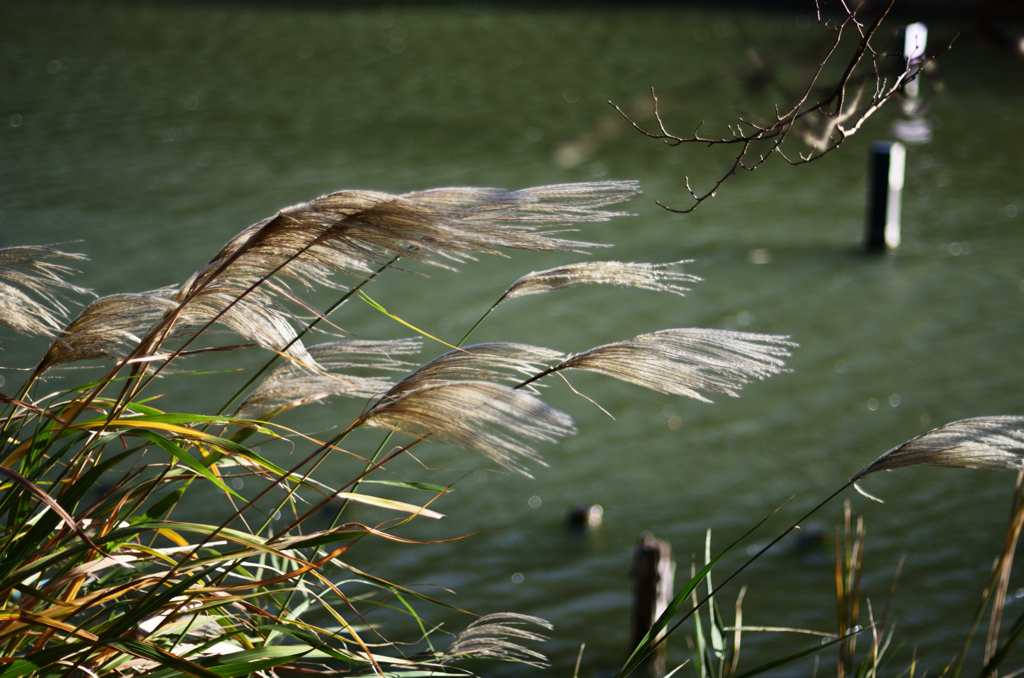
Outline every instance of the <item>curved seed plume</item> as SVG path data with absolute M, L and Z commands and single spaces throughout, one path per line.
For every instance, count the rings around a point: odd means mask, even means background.
M 83 260 L 88 259 L 85 255 L 60 251 L 50 246 L 17 246 L 0 249 L 0 281 L 10 281 L 0 283 L 0 324 L 22 334 L 29 335 L 55 336 L 61 329 L 68 315 L 68 310 L 62 301 L 61 290 L 82 294 L 93 294 L 91 290 L 70 284 L 64 278 L 78 272 L 73 268 L 45 261 L 43 259 Z M 14 285 L 21 286 L 42 299 L 38 301 Z
M 378 370 L 404 370 L 413 364 L 395 359 L 395 355 L 409 355 L 418 353 L 422 345 L 418 338 L 387 341 L 346 340 L 311 346 L 308 350 L 313 359 L 323 368 L 324 372 L 314 373 L 302 366 L 290 363 L 281 366 L 271 373 L 241 404 L 236 413 L 238 418 L 259 419 L 271 413 L 326 399 L 331 396 L 359 397 L 366 398 L 378 396 L 394 386 L 393 382 L 381 377 L 365 377 L 342 374 L 339 370 L 362 368 Z
M 464 218 L 485 222 L 537 222 L 549 225 L 565 225 L 581 222 L 603 221 L 622 214 L 618 212 L 605 211 L 598 208 L 627 201 L 641 192 L 638 181 L 613 181 L 588 182 L 548 185 L 512 191 L 502 189 L 463 187 L 433 189 L 402 196 L 421 202 L 465 211 Z
M 164 341 L 187 337 L 225 310 L 218 321 L 236 333 L 266 348 L 281 351 L 298 335 L 285 314 L 272 307 L 266 297 L 258 294 L 251 294 L 239 300 L 236 292 L 214 283 L 182 308 L 180 289 L 168 287 L 143 293 L 110 295 L 96 300 L 63 330 L 51 346 L 38 368 L 41 373 L 67 363 L 83 360 L 122 360 L 149 335 L 155 325 L 172 313 L 181 310 L 174 324 L 165 330 Z M 286 353 L 300 363 L 313 367 L 317 364 L 300 342 L 295 342 Z
M 531 477 L 522 459 L 545 465 L 534 449 L 521 439 L 552 442 L 557 438 L 576 432 L 572 420 L 565 414 L 552 408 L 530 393 L 492 382 L 466 381 L 462 382 L 423 382 L 417 388 L 383 398 L 363 416 L 362 423 L 371 427 L 383 428 L 418 438 L 428 437 L 474 449 L 509 469 Z
M 81 314 L 64 329 L 48 350 L 38 368 L 40 373 L 71 362 L 94 359 L 118 361 L 126 357 L 131 348 L 137 346 L 147 331 L 167 313 L 175 309 L 178 305 L 170 298 L 174 288 L 163 288 L 145 293 L 111 295 L 99 298 L 83 310 Z
M 769 335 L 710 329 L 670 329 L 642 335 L 626 341 L 601 346 L 568 358 L 553 370 L 580 369 L 599 373 L 664 393 L 685 396 L 710 403 L 700 392 L 716 393 L 736 397 L 739 389 L 753 378 L 760 379 L 783 371 L 784 358 L 790 355 L 788 348 L 796 346 L 785 336 Z
M 248 228 L 231 240 L 196 277 L 195 285 L 202 286 L 213 276 L 225 276 L 249 283 L 273 272 L 302 281 L 331 286 L 331 272 L 363 276 L 375 265 L 395 256 L 431 261 L 431 253 L 456 262 L 477 253 L 496 253 L 499 248 L 545 251 L 582 251 L 599 245 L 550 237 L 550 233 L 536 231 L 541 226 L 562 227 L 578 223 L 604 221 L 622 213 L 599 209 L 628 199 L 640 192 L 636 181 L 608 181 L 538 187 L 517 191 L 489 188 L 443 188 L 397 195 L 371 191 L 340 191 L 281 210 L 275 217 Z
M 545 636 L 520 627 L 524 624 L 533 624 L 549 630 L 554 627 L 548 622 L 540 618 L 512 613 L 496 613 L 481 617 L 472 623 L 461 633 L 457 636 L 440 661 L 446 663 L 465 658 L 495 658 L 543 668 L 549 666 L 546 657 L 542 654 L 521 645 L 519 641 L 543 642 L 549 639 Z
M 516 384 L 546 368 L 553 362 L 564 358 L 564 354 L 550 349 L 522 344 L 498 342 L 474 345 L 450 351 L 421 367 L 398 383 L 386 396 L 392 398 L 427 381 L 446 380 L 505 380 Z
M 871 473 L 915 465 L 1019 471 L 1024 467 L 1024 416 L 998 416 L 967 419 L 949 423 L 902 444 L 887 452 L 870 465 L 856 474 L 851 480 L 855 481 Z
M 196 295 L 188 300 L 185 291 L 191 286 L 188 282 L 175 294 L 174 299 L 180 309 L 169 337 L 178 338 L 189 335 L 214 320 L 241 336 L 267 349 L 284 353 L 311 370 L 318 369 L 318 365 L 298 338 L 297 331 L 289 320 L 291 316 L 276 305 L 272 297 L 261 287 L 248 289 L 259 282 L 255 281 L 244 287 L 247 283 L 219 277 L 212 280 Z
M 608 284 L 623 287 L 632 287 L 655 291 L 671 292 L 683 296 L 689 289 L 677 283 L 690 283 L 702 281 L 699 277 L 674 270 L 677 266 L 692 262 L 684 261 L 659 264 L 608 261 L 578 263 L 530 273 L 517 280 L 504 294 L 501 301 L 532 294 L 538 294 L 590 284 Z
M 155 346 L 165 339 L 183 337 L 214 319 L 249 340 L 271 350 L 283 351 L 315 371 L 319 366 L 299 340 L 291 317 L 275 300 L 288 294 L 285 280 L 296 280 L 307 286 L 346 287 L 331 278 L 339 273 L 365 278 L 375 266 L 394 257 L 418 259 L 441 265 L 432 255 L 456 261 L 501 248 L 582 252 L 597 245 L 555 238 L 537 229 L 606 220 L 618 214 L 601 208 L 626 200 L 639 192 L 639 184 L 628 180 L 547 186 L 516 191 L 485 188 L 448 188 L 397 195 L 368 191 L 341 191 L 281 210 L 276 216 L 247 228 L 227 243 L 210 262 L 176 290 L 162 290 L 137 296 L 141 308 L 129 308 L 133 295 L 117 295 L 85 311 L 56 341 L 41 369 L 87 358 L 121 359 L 132 342 Z

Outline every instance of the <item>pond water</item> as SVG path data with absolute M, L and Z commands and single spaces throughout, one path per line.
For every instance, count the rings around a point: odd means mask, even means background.
M 147 290 L 184 280 L 234 233 L 290 204 L 345 187 L 401 192 L 446 185 L 525 186 L 599 179 L 639 179 L 645 192 L 627 206 L 637 215 L 586 228 L 587 239 L 615 245 L 615 259 L 662 262 L 692 259 L 685 269 L 704 278 L 685 298 L 621 289 L 583 289 L 510 303 L 486 322 L 474 339 L 520 341 L 572 352 L 665 327 L 716 327 L 789 335 L 800 344 L 784 373 L 708 405 L 586 375 L 571 384 L 614 417 L 555 382 L 544 397 L 577 420 L 579 436 L 541 450 L 550 468 L 534 467 L 535 480 L 479 470 L 486 462 L 462 450 L 426 445 L 391 469 L 398 476 L 456 486 L 431 506 L 448 517 L 403 533 L 421 539 L 473 538 L 426 546 L 365 543 L 351 555 L 356 566 L 477 613 L 507 610 L 544 617 L 556 625 L 543 650 L 553 661 L 552 674 L 570 675 L 584 643 L 579 676 L 610 676 L 626 657 L 631 549 L 644 530 L 672 543 L 682 576 L 703 553 L 706 529 L 723 548 L 781 505 L 780 513 L 724 560 L 718 579 L 883 452 L 938 425 L 971 416 L 1024 413 L 1024 207 L 1023 62 L 968 34 L 938 64 L 942 88 L 927 109 L 933 140 L 908 147 L 903 244 L 894 255 L 861 254 L 869 142 L 891 138 L 899 107 L 881 111 L 839 153 L 796 169 L 778 161 L 732 181 L 690 216 L 666 213 L 654 201 L 686 206 L 684 177 L 709 186 L 727 159 L 704 148 L 668 148 L 629 129 L 606 103 L 610 99 L 644 115 L 654 86 L 670 128 L 723 132 L 739 111 L 770 103 L 773 91 L 751 82 L 747 40 L 784 80 L 803 76 L 829 40 L 808 13 L 749 14 L 664 8 L 520 11 L 454 6 L 345 9 L 143 3 L 5 2 L 0 30 L 0 245 L 58 243 L 91 256 L 77 280 L 102 294 Z M 881 505 L 850 491 L 814 516 L 812 525 L 830 536 L 843 514 L 843 497 L 867 522 L 864 593 L 880 611 L 901 556 L 906 558 L 889 614 L 897 627 L 888 670 L 942 671 L 964 636 L 1003 536 L 1015 480 L 1010 473 L 914 468 L 864 481 Z M 385 275 L 368 290 L 377 301 L 415 326 L 452 342 L 520 275 L 580 257 L 517 254 L 467 264 L 457 273 L 433 270 Z M 745 624 L 834 630 L 833 542 L 827 535 L 821 547 L 802 550 L 789 539 L 742 575 L 720 601 L 728 619 L 743 584 Z M 197 409 L 222 400 L 236 382 L 229 375 L 208 377 L 197 395 L 194 376 L 166 380 L 166 408 Z M 409 331 L 364 306 L 346 305 L 336 323 L 366 339 L 408 336 Z M 741 670 L 815 641 L 783 634 L 752 634 L 745 639 Z M 360 404 L 334 403 L 295 413 L 285 423 L 322 435 L 351 419 Z M 604 525 L 584 535 L 565 529 L 568 508 L 596 502 L 605 508 Z M 0 356 L 6 367 L 30 366 L 43 345 L 11 339 Z M 426 618 L 457 630 L 471 618 L 420 604 Z M 383 616 L 385 635 L 417 636 L 408 622 Z M 947 43 L 959 26 L 930 25 L 932 47 Z M 670 666 L 689 657 L 682 633 L 670 639 Z M 353 470 L 340 460 L 321 479 L 342 484 Z M 198 497 L 178 518 L 198 517 L 211 507 Z M 780 670 L 787 675 L 810 675 L 811 657 Z M 1012 596 L 1007 619 L 1024 612 L 1024 598 Z M 523 668 L 498 665 L 488 675 L 522 675 Z M 281 447 L 267 452 L 284 461 L 296 453 Z M 820 670 L 831 671 L 834 654 L 825 652 Z M 21 378 L 5 368 L 8 387 Z

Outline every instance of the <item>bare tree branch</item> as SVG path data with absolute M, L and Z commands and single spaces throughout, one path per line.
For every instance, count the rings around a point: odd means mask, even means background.
M 698 143 L 708 146 L 733 145 L 737 147 L 731 164 L 707 191 L 697 192 L 692 187 L 688 176 L 683 181 L 692 201 L 689 207 L 681 209 L 671 208 L 659 201 L 660 206 L 675 213 L 690 213 L 706 200 L 715 196 L 719 188 L 740 170 L 754 172 L 776 152 L 790 165 L 806 164 L 827 155 L 860 130 L 869 118 L 918 76 L 920 68 L 903 62 L 897 75 L 884 67 L 884 61 L 894 56 L 876 48 L 880 26 L 897 0 L 888 0 L 871 22 L 864 21 L 847 0 L 840 0 L 843 13 L 840 21 L 822 20 L 820 4 L 816 2 L 818 21 L 835 34 L 830 46 L 797 94 L 793 95 L 769 72 L 769 80 L 781 89 L 792 103 L 783 111 L 777 103 L 767 122 L 760 122 L 749 116 L 738 118 L 737 122 L 727 125 L 728 135 L 716 139 L 701 135 L 702 120 L 691 136 L 679 136 L 669 131 L 659 111 L 657 95 L 652 88 L 653 111 L 657 127 L 654 131 L 644 128 L 612 101 L 608 101 L 628 123 L 647 137 L 660 140 L 670 146 Z M 834 86 L 829 86 L 823 95 L 815 98 L 814 93 L 822 89 L 820 82 L 827 66 L 836 56 L 845 39 L 854 30 L 859 40 Z M 782 147 L 793 137 L 807 148 L 786 154 Z M 768 70 L 758 58 L 755 66 L 760 70 Z M 871 68 L 863 67 L 868 60 Z

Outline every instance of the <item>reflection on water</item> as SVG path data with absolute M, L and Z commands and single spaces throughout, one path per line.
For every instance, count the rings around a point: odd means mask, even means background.
M 569 352 L 667 327 L 725 327 L 791 335 L 799 344 L 787 374 L 748 387 L 741 398 L 704 405 L 581 374 L 571 384 L 616 418 L 555 383 L 544 396 L 575 418 L 582 433 L 563 447 L 547 449 L 535 481 L 475 470 L 482 462 L 460 450 L 432 447 L 393 468 L 406 478 L 458 480 L 455 491 L 432 506 L 449 518 L 410 529 L 409 536 L 437 540 L 483 531 L 473 539 L 412 549 L 384 543 L 355 563 L 474 611 L 512 610 L 548 618 L 557 626 L 546 651 L 565 675 L 586 641 L 581 675 L 606 675 L 624 659 L 629 607 L 627 572 L 634 540 L 646 529 L 671 542 L 683 569 L 703 548 L 706 528 L 723 547 L 782 504 L 781 515 L 725 561 L 728 569 L 883 451 L 944 422 L 971 416 L 1024 413 L 1021 384 L 1024 272 L 1020 265 L 1023 139 L 1010 132 L 1024 107 L 1021 63 L 968 40 L 941 61 L 947 90 L 927 107 L 931 142 L 909 147 L 902 250 L 892 257 L 861 256 L 868 144 L 890 136 L 901 111 L 882 112 L 838 154 L 806 168 L 776 164 L 734 181 L 691 216 L 672 216 L 652 204 L 684 197 L 683 175 L 707 184 L 720 173 L 722 158 L 704 149 L 669 149 L 632 133 L 605 102 L 609 99 L 647 116 L 650 87 L 664 93 L 665 113 L 679 129 L 726 125 L 748 99 L 762 103 L 770 93 L 753 87 L 740 29 L 782 75 L 801 73 L 825 45 L 811 12 L 746 17 L 659 8 L 573 12 L 437 8 L 346 11 L 26 2 L 5 6 L 0 123 L 0 245 L 65 242 L 92 256 L 77 281 L 106 293 L 148 290 L 185 279 L 236 231 L 288 205 L 343 187 L 401 192 L 442 185 L 525 186 L 605 177 L 641 179 L 646 194 L 629 206 L 639 215 L 587 229 L 586 238 L 616 244 L 615 259 L 661 262 L 696 259 L 686 270 L 705 279 L 682 300 L 620 289 L 580 290 L 507 304 L 474 338 L 533 342 Z M 891 610 L 904 647 L 893 652 L 895 665 L 941 668 L 963 635 L 1002 532 L 1014 478 L 995 473 L 913 469 L 870 479 L 868 491 L 887 500 L 884 506 L 850 495 L 869 525 L 864 590 L 879 610 L 901 554 L 908 556 Z M 534 255 L 488 260 L 423 277 L 396 275 L 375 285 L 374 299 L 418 327 L 456 340 L 515 278 L 566 260 Z M 833 628 L 831 534 L 842 508 L 838 503 L 816 517 L 822 548 L 782 548 L 745 573 L 744 621 L 751 624 Z M 353 305 L 337 321 L 367 338 L 404 337 L 407 330 Z M 748 668 L 778 649 L 805 647 L 799 639 L 751 636 L 744 643 Z M 601 525 L 585 531 L 566 529 L 571 506 L 603 506 Z M 331 404 L 288 421 L 318 432 L 336 423 Z M 14 340 L 4 342 L 4 365 L 29 365 L 33 354 Z M 688 657 L 681 637 L 672 641 L 669 663 Z M 167 401 L 194 390 L 169 378 Z M 939 45 L 953 30 L 936 24 L 928 39 Z M 466 619 L 423 609 L 457 629 Z

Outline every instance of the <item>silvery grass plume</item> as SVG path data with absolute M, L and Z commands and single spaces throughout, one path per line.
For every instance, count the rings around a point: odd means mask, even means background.
M 425 381 L 412 388 L 389 392 L 362 416 L 359 423 L 372 427 L 387 429 L 417 438 L 430 438 L 476 450 L 506 468 L 531 477 L 522 459 L 546 465 L 527 441 L 554 442 L 557 438 L 575 433 L 573 422 L 567 415 L 549 406 L 532 394 L 493 382 L 473 381 Z
M 129 350 L 139 344 L 143 335 L 167 313 L 174 310 L 178 305 L 170 298 L 174 288 L 165 288 L 150 292 L 135 294 L 118 294 L 101 297 L 85 308 L 79 316 L 62 330 L 43 358 L 38 369 L 40 373 L 71 362 L 92 359 L 119 361 L 128 355 Z
M 314 367 L 315 361 L 300 342 L 295 341 L 297 334 L 286 314 L 273 307 L 265 296 L 249 295 L 241 300 L 215 282 L 188 303 L 183 305 L 179 288 L 169 287 L 142 293 L 109 295 L 96 300 L 61 332 L 44 357 L 38 369 L 40 374 L 61 365 L 82 360 L 122 360 L 145 339 L 152 340 L 151 331 L 163 320 L 175 314 L 176 321 L 163 327 L 159 342 L 190 337 L 196 330 L 215 319 L 230 330 L 266 348 L 285 352 L 295 360 Z
M 481 617 L 472 623 L 461 633 L 457 636 L 451 645 L 445 652 L 441 662 L 446 663 L 465 658 L 493 658 L 516 662 L 538 667 L 547 667 L 548 663 L 545 655 L 520 645 L 521 641 L 542 642 L 548 640 L 546 636 L 521 628 L 521 624 L 533 624 L 549 630 L 553 628 L 549 622 L 540 618 L 514 613 L 496 613 Z
M 692 261 L 683 261 L 658 264 L 610 261 L 578 263 L 530 273 L 520 278 L 505 292 L 500 301 L 533 294 L 538 294 L 590 284 L 606 284 L 624 287 L 633 287 L 647 290 L 669 292 L 684 296 L 689 289 L 677 283 L 691 283 L 701 281 L 699 277 L 676 270 L 676 267 Z
M 667 329 L 621 342 L 604 345 L 570 357 L 551 370 L 578 369 L 599 373 L 664 393 L 684 396 L 708 402 L 701 392 L 722 394 L 737 397 L 737 391 L 752 378 L 761 379 L 784 371 L 784 358 L 790 355 L 789 348 L 796 345 L 783 336 L 710 329 Z
M 266 293 L 264 287 L 253 287 L 257 282 L 244 289 L 234 281 L 217 277 L 201 289 L 200 293 L 190 297 L 186 291 L 191 286 L 187 283 L 175 294 L 174 299 L 178 307 L 174 316 L 174 322 L 169 328 L 168 338 L 186 337 L 215 320 L 237 334 L 269 350 L 283 353 L 312 370 L 320 369 L 299 338 L 292 321 L 293 317 L 277 304 L 271 295 Z
M 855 475 L 850 482 L 854 482 L 871 473 L 915 465 L 1019 471 L 1024 467 L 1024 416 L 997 416 L 974 418 L 953 422 L 937 428 L 892 449 Z
M 553 362 L 565 358 L 562 353 L 551 349 L 516 343 L 497 342 L 473 345 L 449 351 L 421 367 L 398 383 L 387 395 L 392 398 L 425 382 L 441 380 L 465 380 L 508 381 L 514 384 L 520 383 L 524 377 L 530 377 L 545 369 Z
M 601 209 L 636 195 L 640 187 L 636 181 L 609 181 L 546 186 L 515 191 L 489 188 L 446 188 L 397 195 L 368 191 L 340 191 L 283 210 L 233 237 L 205 267 L 174 291 L 166 289 L 145 293 L 138 299 L 144 308 L 129 311 L 129 318 L 117 317 L 128 297 L 122 294 L 86 309 L 55 343 L 39 372 L 68 362 L 93 358 L 119 359 L 133 340 L 153 351 L 165 340 L 187 336 L 215 320 L 249 340 L 274 351 L 283 351 L 315 371 L 318 367 L 297 337 L 292 318 L 278 303 L 291 297 L 286 281 L 346 289 L 331 276 L 341 273 L 365 279 L 375 266 L 400 256 L 442 265 L 435 257 L 459 261 L 478 253 L 498 253 L 499 248 L 582 252 L 596 244 L 550 237 L 554 231 L 539 231 L 542 227 L 562 229 L 578 223 L 603 221 L 622 213 Z M 157 308 L 166 312 L 147 329 L 145 323 Z M 164 301 L 168 299 L 178 304 L 173 309 Z
M 78 271 L 69 267 L 44 261 L 45 259 L 82 260 L 88 259 L 85 255 L 60 251 L 50 246 L 17 246 L 0 249 L 0 324 L 22 334 L 29 335 L 55 336 L 62 328 L 69 313 L 62 300 L 61 290 L 80 294 L 93 294 L 90 290 L 76 286 L 66 281 L 65 277 L 72 275 Z M 15 284 L 40 297 L 41 301 L 35 300 Z
M 246 284 L 275 272 L 297 280 L 332 286 L 331 273 L 344 273 L 362 277 L 375 266 L 397 256 L 440 263 L 430 254 L 457 261 L 478 253 L 497 253 L 500 248 L 546 251 L 585 251 L 596 244 L 550 237 L 552 232 L 537 231 L 541 227 L 564 228 L 578 223 L 605 221 L 622 213 L 600 209 L 624 201 L 639 193 L 638 181 L 609 181 L 545 186 L 514 191 L 491 188 L 443 188 L 397 195 L 371 191 L 340 191 L 281 210 L 277 215 L 244 230 L 227 244 L 196 277 L 192 286 L 201 287 L 212 277 L 227 277 Z
M 380 376 L 366 377 L 345 374 L 341 370 L 364 369 L 391 371 L 404 371 L 414 364 L 394 358 L 394 356 L 416 354 L 421 350 L 422 342 L 416 338 L 384 341 L 351 340 L 332 342 L 308 347 L 309 353 L 323 371 L 312 372 L 304 366 L 289 362 L 273 371 L 240 405 L 236 413 L 238 418 L 261 419 L 272 413 L 335 396 L 366 398 L 378 397 L 393 387 L 395 383 Z

